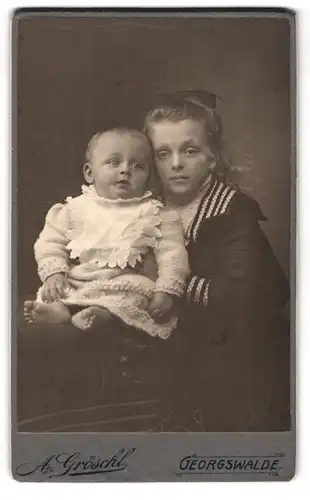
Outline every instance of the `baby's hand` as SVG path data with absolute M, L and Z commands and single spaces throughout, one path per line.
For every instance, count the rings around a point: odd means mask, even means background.
M 160 292 L 156 292 L 153 297 L 148 307 L 148 311 L 150 315 L 155 321 L 159 323 L 163 322 L 167 320 L 170 314 L 170 312 L 174 303 L 172 296 L 166 293 Z
M 42 297 L 43 301 L 48 302 L 52 302 L 65 297 L 65 290 L 68 285 L 67 276 L 63 273 L 55 273 L 47 278 L 43 286 Z

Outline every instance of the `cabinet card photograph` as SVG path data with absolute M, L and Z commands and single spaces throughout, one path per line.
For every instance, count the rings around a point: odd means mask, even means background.
M 12 326 L 12 473 L 19 481 L 209 481 L 288 480 L 294 476 L 295 448 L 295 113 L 295 13 L 283 9 L 265 10 L 91 9 L 19 9 L 12 17 Z

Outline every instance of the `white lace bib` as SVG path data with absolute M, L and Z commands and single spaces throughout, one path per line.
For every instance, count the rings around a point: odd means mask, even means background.
M 161 233 L 159 228 L 161 220 L 159 212 L 162 205 L 159 201 L 152 199 L 152 192 L 147 192 L 140 198 L 111 200 L 98 196 L 93 186 L 88 187 L 82 186 L 83 195 L 67 201 L 73 223 L 73 228 L 69 230 L 70 243 L 66 247 L 71 251 L 70 255 L 71 259 L 79 258 L 81 262 L 93 262 L 100 266 L 117 267 L 124 268 L 128 266 L 134 267 L 142 258 L 149 248 L 155 248 Z

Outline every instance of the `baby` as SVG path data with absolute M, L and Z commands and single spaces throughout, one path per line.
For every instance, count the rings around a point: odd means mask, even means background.
M 175 298 L 182 296 L 189 271 L 188 260 L 181 223 L 176 212 L 165 208 L 147 189 L 152 167 L 152 152 L 147 137 L 139 131 L 128 129 L 114 129 L 93 135 L 88 146 L 83 170 L 88 186 L 82 186 L 82 194 L 74 198 L 68 197 L 65 204 L 56 204 L 47 213 L 45 225 L 34 246 L 39 276 L 43 283 L 37 294 L 37 300 L 24 302 L 24 318 L 29 322 L 60 324 L 71 322 L 78 328 L 84 330 L 96 324 L 102 324 L 116 317 L 128 325 L 143 330 L 152 336 L 168 338 L 176 325 L 177 319 L 171 314 Z

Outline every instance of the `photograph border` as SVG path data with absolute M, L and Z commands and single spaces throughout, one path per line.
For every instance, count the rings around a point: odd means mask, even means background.
M 297 175 L 296 154 L 296 13 L 292 10 L 271 8 L 183 9 L 149 9 L 145 8 L 116 9 L 112 8 L 96 9 L 76 9 L 25 8 L 14 11 L 12 21 L 12 125 L 11 238 L 12 247 L 11 264 L 12 293 L 11 298 L 11 413 L 12 423 L 11 446 L 11 468 L 14 479 L 21 481 L 111 481 L 115 482 L 158 481 L 283 481 L 293 479 L 295 472 L 296 436 L 296 179 Z M 34 16 L 43 16 L 85 17 L 219 17 L 232 18 L 245 17 L 286 18 L 290 25 L 290 152 L 291 219 L 290 224 L 290 284 L 291 288 L 290 311 L 290 345 L 291 415 L 291 431 L 264 433 L 260 432 L 246 433 L 112 433 L 17 433 L 17 321 L 18 313 L 17 274 L 17 122 L 17 49 L 18 21 L 28 16 Z M 265 469 L 224 472 L 220 462 L 236 458 L 269 463 Z M 217 472 L 192 473 L 184 464 L 188 457 L 192 460 L 209 459 L 216 460 Z M 70 460 L 90 461 L 101 463 L 101 468 L 88 475 L 71 475 L 69 466 Z M 274 462 L 274 469 L 269 465 Z

